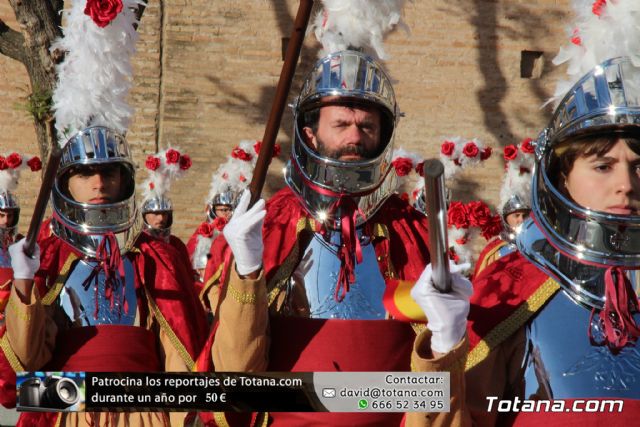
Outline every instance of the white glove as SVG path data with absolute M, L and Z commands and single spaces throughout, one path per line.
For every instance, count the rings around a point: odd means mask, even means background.
M 40 266 L 40 250 L 37 244 L 35 246 L 33 258 L 27 256 L 24 252 L 24 247 L 26 240 L 23 238 L 9 247 L 9 253 L 11 260 L 11 266 L 13 270 L 13 275 L 14 279 L 20 279 L 33 280 L 34 277 Z
M 251 196 L 249 190 L 245 190 L 243 193 L 230 221 L 226 225 L 222 231 L 234 255 L 236 263 L 236 269 L 239 275 L 247 275 L 261 268 L 264 247 L 262 239 L 262 227 L 264 218 L 266 214 L 264 199 L 259 200 L 247 211 Z
M 460 341 L 466 332 L 467 321 L 470 305 L 469 299 L 472 293 L 472 286 L 470 281 L 459 272 L 469 268 L 468 264 L 457 265 L 450 262 L 451 280 L 451 291 L 447 293 L 440 293 L 434 286 L 432 282 L 432 268 L 430 263 L 425 269 L 411 291 L 411 296 L 422 309 L 427 317 L 427 327 L 432 333 L 431 350 L 439 353 L 447 353 Z

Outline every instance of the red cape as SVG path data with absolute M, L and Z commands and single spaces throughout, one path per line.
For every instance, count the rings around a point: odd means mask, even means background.
M 518 250 L 503 257 L 486 267 L 473 282 L 474 292 L 471 298 L 471 305 L 468 321 L 468 334 L 470 342 L 470 351 L 467 362 L 467 369 L 471 368 L 482 361 L 488 353 L 518 330 L 523 325 L 559 290 L 559 285 L 537 267 L 522 256 Z
M 476 262 L 474 272 L 472 277 L 474 278 L 478 276 L 482 270 L 483 270 L 487 267 L 486 263 L 487 257 L 492 255 L 503 246 L 508 243 L 499 238 L 495 238 L 487 243 L 487 244 L 480 253 Z
M 191 260 L 195 251 L 197 247 L 198 237 L 200 235 L 199 231 L 201 226 L 208 223 L 207 221 L 203 221 L 196 229 L 188 240 L 186 244 L 186 249 L 188 254 L 189 260 Z
M 397 195 L 392 195 L 366 224 L 372 237 L 381 270 L 385 275 L 388 271 L 390 277 L 392 269 L 399 280 L 416 281 L 429 261 L 427 219 Z M 299 235 L 302 231 L 319 232 L 320 224 L 313 219 L 298 200 L 292 190 L 287 187 L 279 191 L 266 204 L 267 212 L 263 227 L 264 254 L 263 261 L 268 287 L 272 286 L 275 277 L 285 262 L 299 242 Z M 228 252 L 228 246 L 222 234 L 213 242 L 205 274 L 205 286 L 211 285 L 211 279 L 219 277 L 221 267 Z

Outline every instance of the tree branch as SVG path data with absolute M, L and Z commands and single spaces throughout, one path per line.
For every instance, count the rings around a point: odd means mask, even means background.
M 24 64 L 25 62 L 25 57 L 26 53 L 24 47 L 24 38 L 21 33 L 12 29 L 5 24 L 4 21 L 0 20 L 0 53 L 20 62 Z

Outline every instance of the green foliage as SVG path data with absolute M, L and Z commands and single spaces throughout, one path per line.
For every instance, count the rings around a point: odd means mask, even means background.
M 52 100 L 52 94 L 50 90 L 37 90 L 24 97 L 24 102 L 14 104 L 14 108 L 19 111 L 24 111 L 37 120 L 40 121 L 44 120 L 51 112 Z

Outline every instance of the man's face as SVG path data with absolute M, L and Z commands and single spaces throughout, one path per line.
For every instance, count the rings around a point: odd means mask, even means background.
M 220 204 L 214 206 L 214 211 L 216 215 L 216 217 L 221 218 L 223 218 L 228 221 L 231 217 L 233 213 L 232 207 L 229 205 L 224 205 Z
M 0 228 L 7 228 L 13 225 L 15 216 L 15 214 L 13 210 L 0 210 Z
M 506 221 L 508 225 L 514 229 L 520 225 L 529 217 L 530 211 L 529 209 L 521 209 L 523 210 L 518 210 L 511 213 L 506 216 Z
M 323 156 L 344 161 L 357 161 L 374 157 L 378 154 L 380 143 L 380 113 L 376 108 L 366 109 L 358 107 L 353 107 L 334 105 L 329 105 L 321 108 L 319 117 L 317 133 L 314 133 L 312 127 L 304 127 L 303 131 L 307 142 Z
M 70 176 L 68 180 L 68 191 L 71 197 L 77 202 L 91 204 L 105 204 L 117 202 L 121 200 L 122 171 L 119 165 L 110 164 L 112 165 L 86 166 L 77 166 L 70 172 Z
M 145 222 L 150 226 L 155 229 L 166 229 L 169 223 L 170 213 L 166 211 L 162 212 L 150 212 L 145 214 L 144 217 Z

